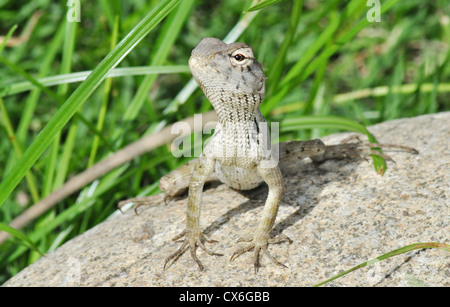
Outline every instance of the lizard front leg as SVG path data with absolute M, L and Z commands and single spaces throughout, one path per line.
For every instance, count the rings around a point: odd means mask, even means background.
M 210 255 L 215 255 L 219 256 L 223 255 L 211 251 L 206 248 L 204 242 L 213 243 L 217 242 L 213 240 L 208 240 L 200 230 L 200 217 L 202 200 L 203 188 L 205 181 L 212 172 L 215 165 L 215 160 L 211 158 L 201 155 L 195 163 L 189 186 L 189 194 L 187 208 L 187 223 L 184 231 L 173 239 L 175 241 L 183 237 L 185 238 L 181 247 L 174 253 L 165 260 L 164 269 L 169 263 L 169 266 L 179 258 L 183 253 L 189 249 L 192 257 L 202 271 L 204 268 L 197 256 L 196 253 L 197 248 L 199 247 Z
M 240 241 L 247 241 L 251 243 L 239 249 L 232 255 L 231 260 L 233 260 L 244 253 L 249 251 L 254 250 L 253 260 L 255 273 L 256 273 L 260 267 L 260 258 L 261 254 L 265 255 L 273 262 L 278 265 L 285 267 L 285 266 L 274 258 L 268 251 L 268 245 L 273 243 L 292 242 L 288 237 L 282 234 L 274 238 L 269 238 L 269 233 L 273 227 L 284 190 L 284 181 L 280 170 L 274 161 L 263 161 L 263 164 L 260 164 L 257 169 L 259 174 L 268 185 L 269 189 L 268 195 L 265 204 L 260 222 L 256 231 L 252 239 L 248 240 L 241 239 Z M 269 162 L 266 165 L 265 162 Z

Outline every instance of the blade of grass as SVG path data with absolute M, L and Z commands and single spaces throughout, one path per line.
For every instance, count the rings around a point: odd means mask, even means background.
M 30 81 L 26 81 L 23 83 L 27 83 L 30 85 L 30 89 L 33 89 L 31 93 L 27 97 L 23 111 L 17 130 L 17 135 L 18 141 L 22 144 L 26 144 L 27 136 L 30 126 L 41 92 L 41 90 L 33 85 Z M 63 40 L 65 31 L 64 27 L 60 25 L 61 26 L 53 37 L 47 49 L 46 54 L 41 63 L 38 74 L 39 78 L 38 77 L 37 81 L 42 84 L 40 77 L 41 78 L 47 75 L 57 54 L 60 49 L 62 45 Z M 0 88 L 2 87 L 0 84 Z
M 264 0 L 253 6 L 249 8 L 246 12 L 250 12 L 259 10 L 266 7 L 271 6 L 283 0 Z M 293 1 L 296 2 L 298 1 Z
M 65 139 L 65 145 L 63 148 L 61 156 L 60 155 L 58 166 L 54 182 L 53 183 L 53 191 L 57 190 L 57 189 L 63 185 L 66 179 L 69 168 L 70 162 L 72 155 L 72 151 L 75 145 L 77 132 L 78 132 L 78 122 L 73 122 L 69 130 Z
M 383 105 L 385 106 L 383 114 L 383 120 L 391 120 L 395 118 L 398 118 L 401 111 L 401 107 L 402 97 L 397 93 L 393 93 L 391 89 L 386 97 L 384 97 L 384 101 Z M 396 62 L 397 62 L 394 69 L 391 80 L 389 89 L 400 86 L 404 79 L 405 71 L 404 60 L 404 56 L 400 55 Z
M 170 15 L 164 24 L 163 28 L 156 41 L 156 50 L 151 61 L 150 66 L 162 65 L 167 60 L 170 50 L 178 37 L 182 27 L 186 20 L 193 6 L 194 2 L 193 0 L 184 0 L 174 13 Z M 142 107 L 148 96 L 148 94 L 154 83 L 158 75 L 147 75 L 140 85 L 130 105 L 128 106 L 123 118 L 124 121 L 131 121 L 138 115 Z M 155 110 L 149 114 L 156 114 Z
M 312 114 L 324 114 L 323 110 L 318 110 L 317 107 L 317 101 L 316 97 L 319 92 L 319 88 L 320 89 L 324 90 L 325 86 L 324 80 L 327 67 L 329 62 L 328 59 L 324 61 L 323 61 L 321 66 L 318 70 L 314 78 L 314 81 L 313 86 L 311 89 L 310 97 L 309 98 L 302 113 L 304 115 L 310 114 L 313 110 L 315 112 Z M 318 101 L 324 101 L 323 97 Z M 332 12 L 332 16 L 336 15 Z
M 97 127 L 96 125 L 97 130 L 102 131 L 107 109 L 109 97 L 112 85 L 112 78 L 106 78 L 103 93 L 103 98 L 101 107 L 97 121 Z M 87 167 L 91 167 L 94 163 L 96 158 L 97 150 L 100 142 L 100 138 L 98 136 L 94 136 L 92 143 L 91 149 L 88 162 Z M 116 15 L 115 22 L 113 28 L 111 40 L 111 51 L 117 43 L 118 36 L 119 24 L 119 19 Z
M 365 15 L 358 23 L 345 32 L 339 35 L 335 42 L 325 49 L 313 60 L 307 66 L 306 64 L 315 54 L 315 49 L 319 48 L 328 41 L 340 23 L 339 20 L 335 19 L 331 20 L 329 26 L 322 34 L 322 41 L 314 43 L 314 49 L 311 47 L 310 52 L 302 56 L 302 59 L 287 73 L 285 78 L 281 81 L 280 90 L 277 94 L 271 97 L 265 104 L 261 106 L 262 113 L 266 115 L 271 111 L 273 107 L 279 103 L 293 88 L 306 79 L 318 69 L 320 68 L 322 62 L 328 59 L 339 50 L 342 46 L 350 41 L 363 29 L 370 24 Z M 387 12 L 393 6 L 401 0 L 389 0 L 382 4 L 380 11 L 383 13 Z M 325 36 L 325 31 L 327 32 Z
M 126 55 L 172 10 L 180 0 L 166 0 L 159 3 L 154 10 L 144 17 L 142 21 L 118 44 L 115 49 L 106 56 L 83 83 L 79 86 L 59 109 L 37 137 L 11 171 L 0 184 L 0 206 L 2 205 L 27 172 L 41 155 L 48 146 L 57 132 L 61 130 L 79 108 L 106 77 L 107 73 L 121 62 Z
M 312 90 L 310 101 L 306 106 L 306 107 L 310 106 L 312 109 L 312 114 L 315 115 L 323 114 L 325 113 L 323 109 L 325 108 L 324 96 L 325 92 L 325 85 L 323 81 L 323 75 L 319 72 L 316 76 Z M 311 130 L 311 139 L 319 138 L 323 129 L 316 128 Z M 299 135 L 305 132 L 303 131 L 299 131 Z
M 99 1 L 102 11 L 102 12 L 105 16 L 108 22 L 110 30 L 111 29 L 113 29 L 115 24 L 115 20 L 114 5 L 111 5 L 111 0 L 101 0 Z
M 287 84 L 297 77 L 301 76 L 308 62 L 310 62 L 320 49 L 326 45 L 330 41 L 335 34 L 338 29 L 341 22 L 340 14 L 331 14 L 328 26 L 324 29 L 311 46 L 307 50 L 299 59 L 296 64 L 292 67 L 281 82 L 281 88 Z
M 0 230 L 6 232 L 20 240 L 21 243 L 32 250 L 36 252 L 42 256 L 43 254 L 30 238 L 21 232 L 22 231 L 17 230 L 10 226 L 0 222 Z
M 52 192 L 54 184 L 54 177 L 60 145 L 61 131 L 59 131 L 53 139 L 47 159 L 43 181 L 42 192 L 42 196 L 44 197 Z M 76 34 L 78 22 L 68 22 L 66 19 L 65 28 L 65 37 L 63 45 L 62 58 L 60 73 L 65 74 L 70 73 L 73 60 L 72 61 L 75 44 Z M 65 97 L 69 88 L 67 84 L 59 84 L 57 92 L 58 97 Z M 69 130 L 75 129 L 79 126 L 74 121 Z M 70 143 L 66 142 L 64 146 L 70 146 Z
M 377 97 L 386 96 L 389 92 L 402 94 L 407 95 L 413 93 L 418 90 L 423 93 L 433 92 L 436 84 L 428 83 L 422 83 L 419 88 L 417 84 L 413 84 L 405 84 L 398 86 L 391 87 L 387 86 L 382 86 L 371 88 L 362 89 L 346 93 L 338 94 L 334 96 L 332 103 L 337 104 L 344 103 L 348 101 L 370 97 Z M 436 85 L 436 90 L 440 93 L 450 92 L 450 83 L 441 83 Z
M 314 42 L 299 59 L 296 64 L 292 67 L 281 81 L 278 87 L 279 91 L 273 93 L 271 97 L 261 105 L 261 110 L 264 115 L 267 115 L 287 94 L 293 87 L 293 80 L 303 79 L 301 81 L 307 78 L 302 78 L 306 66 L 316 54 L 326 43 L 330 41 L 337 30 L 340 23 L 340 14 L 333 14 L 328 25 Z
M 55 93 L 41 84 L 34 78 L 29 74 L 12 62 L 1 56 L 0 57 L 0 62 L 2 62 L 7 65 L 14 71 L 18 74 L 22 76 L 35 86 L 44 92 L 49 96 L 55 100 L 55 101 L 59 102 L 62 100 Z
M 44 92 L 51 97 L 61 105 L 64 103 L 60 96 L 51 90 L 45 87 L 41 84 L 33 77 L 25 71 L 10 61 L 0 56 L 0 62 L 4 62 L 6 64 L 12 69 L 24 77 Z M 108 147 L 113 148 L 110 144 L 111 143 L 105 139 L 93 126 L 81 113 L 75 114 L 78 119 L 82 121 L 85 126 L 93 133 L 99 136 L 102 140 Z
M 47 253 L 48 253 L 54 250 L 63 243 L 74 228 L 75 226 L 72 224 L 65 229 L 60 231 L 48 249 Z
M 362 263 L 354 267 L 331 278 L 317 284 L 313 287 L 318 287 L 330 282 L 361 268 L 368 266 L 380 261 L 408 252 L 415 250 L 422 249 L 436 248 L 450 252 L 450 245 L 444 243 L 434 242 L 427 242 L 425 243 L 418 243 L 409 245 L 392 251 L 370 260 Z
M 11 37 L 17 28 L 18 26 L 17 24 L 13 26 L 12 26 L 10 30 L 9 30 L 7 34 L 3 39 L 3 40 L 0 44 L 0 56 L 2 52 L 8 41 Z
M 290 118 L 284 119 L 281 123 L 280 128 L 280 132 L 291 131 L 295 131 L 299 129 L 316 128 L 330 128 L 348 130 L 358 132 L 364 134 L 368 136 L 370 142 L 376 142 L 376 140 L 367 129 L 366 127 L 358 123 L 353 120 L 341 117 L 333 116 L 301 116 L 303 117 Z
M 292 44 L 298 25 L 302 11 L 303 1 L 301 0 L 293 1 L 292 6 L 292 10 L 289 21 L 289 24 L 279 50 L 274 58 L 275 58 L 274 62 L 271 68 L 268 80 L 271 83 L 268 87 L 267 96 L 272 96 L 270 95 L 278 89 L 279 81 L 286 63 L 285 63 L 287 51 Z
M 51 192 L 60 187 L 63 183 L 67 174 L 72 153 L 75 146 L 75 139 L 78 129 L 78 118 L 84 118 L 78 111 L 75 118 L 70 126 L 63 148 L 62 153 L 58 160 L 58 157 L 61 139 L 61 131 L 58 132 L 54 138 L 52 148 L 52 154 L 48 156 L 53 158 L 48 164 L 51 167 L 47 173 L 51 173 L 51 177 L 45 177 L 48 182 L 46 197 Z M 75 45 L 77 26 L 77 22 L 70 22 L 65 25 L 66 30 L 63 48 L 62 61 L 60 71 L 61 74 L 69 74 L 72 70 L 72 63 L 73 53 L 75 49 Z M 69 83 L 61 83 L 58 87 L 58 96 L 62 97 L 66 97 L 69 87 Z M 57 162 L 58 162 L 58 170 L 53 179 L 53 172 Z M 91 123 L 87 119 L 82 121 L 90 127 L 91 127 Z M 96 129 L 99 132 L 94 135 L 100 138 L 102 137 L 101 132 Z M 106 146 L 111 146 L 107 142 Z
M 302 79 L 304 79 L 310 75 L 319 67 L 321 62 L 326 58 L 330 57 L 334 54 L 345 44 L 352 40 L 359 32 L 370 24 L 370 22 L 365 16 L 358 23 L 346 32 L 339 36 L 336 43 L 327 48 L 316 58 L 306 68 L 306 70 Z M 382 4 L 380 10 L 380 14 L 384 14 L 386 12 L 401 0 L 389 0 Z
M 436 72 L 433 77 L 433 89 L 429 100 L 427 113 L 428 112 L 429 113 L 438 112 L 437 93 L 439 92 L 438 88 L 440 84 L 445 67 L 448 67 L 448 63 L 450 62 L 450 51 L 449 49 L 445 58 L 442 63 L 443 64 L 436 64 L 436 67 L 437 66 L 435 70 Z
M 13 128 L 3 101 L 0 96 L 0 113 L 3 124 L 17 156 L 17 157 L 21 157 L 23 154 L 23 150 L 16 138 Z M 29 170 L 25 175 L 25 176 L 30 193 L 34 202 L 37 202 L 40 198 L 38 189 L 34 175 Z
M 112 70 L 107 74 L 107 78 L 111 78 L 129 76 L 134 76 L 156 74 L 165 74 L 190 73 L 188 65 L 171 65 L 169 66 L 148 66 L 128 67 L 116 68 Z M 83 82 L 93 71 L 84 71 L 82 72 L 78 72 L 67 74 L 38 78 L 37 81 L 41 84 L 46 87 L 67 83 Z M 34 84 L 28 81 L 22 81 L 8 84 L 0 84 L 0 97 L 3 97 L 20 93 L 37 88 Z
M 437 111 L 437 88 L 440 77 L 440 73 L 441 72 L 437 73 L 433 76 L 434 82 L 433 90 L 432 91 L 430 96 L 428 100 L 428 105 L 427 112 L 430 113 L 436 113 Z

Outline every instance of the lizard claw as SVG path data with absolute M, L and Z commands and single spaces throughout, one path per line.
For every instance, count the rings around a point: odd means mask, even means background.
M 183 237 L 185 237 L 185 239 L 181 241 L 182 243 L 181 247 L 177 251 L 166 258 L 164 265 L 164 270 L 169 267 L 178 260 L 181 255 L 189 249 L 191 256 L 198 266 L 201 271 L 204 271 L 204 266 L 198 258 L 196 254 L 197 248 L 199 247 L 203 250 L 210 255 L 217 256 L 223 256 L 222 254 L 216 253 L 206 248 L 204 244 L 205 242 L 210 243 L 217 243 L 217 241 L 208 239 L 200 232 L 196 232 L 185 229 L 184 231 L 172 239 L 172 241 L 177 241 Z
M 268 250 L 268 244 L 276 244 L 284 242 L 292 243 L 292 240 L 285 235 L 281 234 L 271 239 L 266 238 L 268 237 L 258 238 L 254 238 L 253 240 L 249 240 L 245 238 L 240 238 L 237 242 L 251 242 L 245 246 L 240 248 L 234 252 L 230 259 L 232 261 L 241 255 L 247 252 L 254 250 L 253 259 L 255 275 L 261 266 L 260 263 L 260 257 L 261 253 L 268 257 L 274 264 L 287 268 L 287 266 L 278 261 Z

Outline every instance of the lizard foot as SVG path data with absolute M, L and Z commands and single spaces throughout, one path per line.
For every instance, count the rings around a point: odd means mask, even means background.
M 284 234 L 279 235 L 270 239 L 266 236 L 259 236 L 252 239 L 248 239 L 240 238 L 237 242 L 250 242 L 250 243 L 234 252 L 230 259 L 232 261 L 241 255 L 247 252 L 254 250 L 253 258 L 255 274 L 256 274 L 261 266 L 260 263 L 260 258 L 261 254 L 266 256 L 275 264 L 286 268 L 286 266 L 280 262 L 273 256 L 272 256 L 268 250 L 268 244 L 276 244 L 284 242 L 292 243 L 292 240 Z
M 172 241 L 177 241 L 183 237 L 185 237 L 181 246 L 176 252 L 172 254 L 166 259 L 164 264 L 164 268 L 169 267 L 178 260 L 181 255 L 189 249 L 192 257 L 199 267 L 200 270 L 204 270 L 204 267 L 201 262 L 198 258 L 196 254 L 197 247 L 199 247 L 203 250 L 210 255 L 219 256 L 223 256 L 222 254 L 216 253 L 211 251 L 205 247 L 204 243 L 218 243 L 214 240 L 210 240 L 205 237 L 203 233 L 199 232 L 195 232 L 190 230 L 185 229 L 184 231 L 172 239 Z

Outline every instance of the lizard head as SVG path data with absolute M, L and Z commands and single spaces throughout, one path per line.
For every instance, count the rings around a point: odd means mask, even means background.
M 216 91 L 221 90 L 232 93 L 257 95 L 263 99 L 265 90 L 265 76 L 261 65 L 254 57 L 253 49 L 249 45 L 242 43 L 233 43 L 227 44 L 216 38 L 207 37 L 209 38 L 203 38 L 193 50 L 189 62 L 189 67 L 195 79 L 210 100 L 209 94 Z

